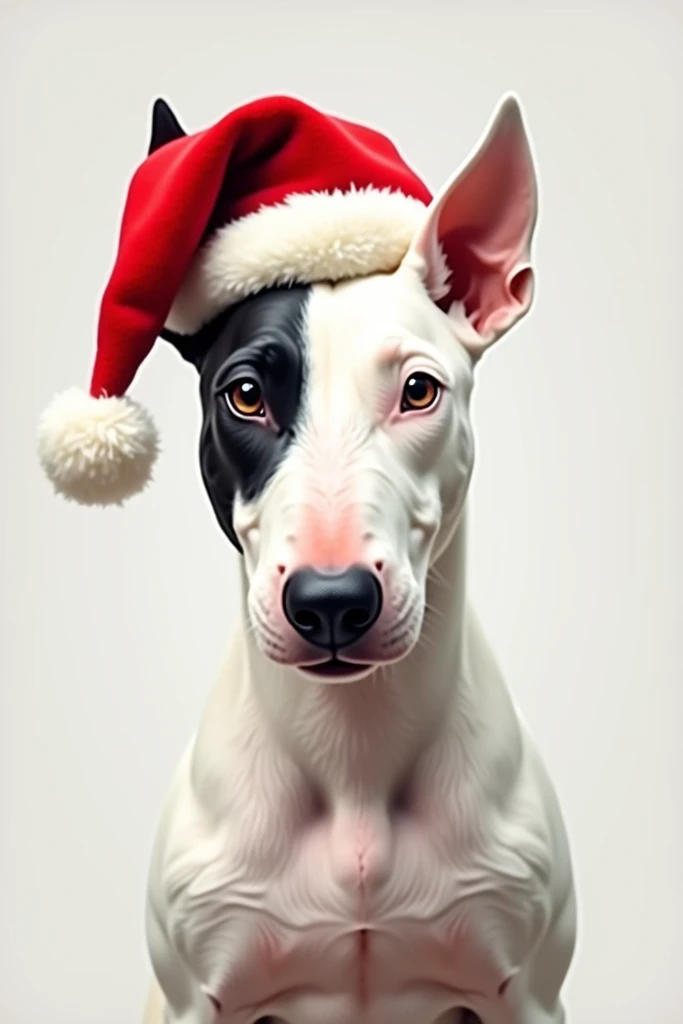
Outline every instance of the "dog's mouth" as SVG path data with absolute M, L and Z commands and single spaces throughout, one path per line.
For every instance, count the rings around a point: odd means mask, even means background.
M 372 668 L 372 664 L 363 664 L 347 661 L 335 655 L 325 661 L 310 665 L 300 665 L 300 670 L 319 679 L 344 680 L 350 680 L 364 675 Z

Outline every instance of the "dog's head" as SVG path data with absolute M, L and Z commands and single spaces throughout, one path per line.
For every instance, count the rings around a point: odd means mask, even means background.
M 476 358 L 529 310 L 533 289 L 530 250 L 537 205 L 533 163 L 519 108 L 512 99 L 500 109 L 475 152 L 431 204 L 404 261 L 395 272 L 341 283 L 266 290 L 229 309 L 188 341 L 169 337 L 199 369 L 203 416 L 200 449 L 202 475 L 221 527 L 243 554 L 248 582 L 248 605 L 255 636 L 264 653 L 274 661 L 302 668 L 322 678 L 354 678 L 371 666 L 404 658 L 421 633 L 428 569 L 456 529 L 474 463 L 469 404 Z

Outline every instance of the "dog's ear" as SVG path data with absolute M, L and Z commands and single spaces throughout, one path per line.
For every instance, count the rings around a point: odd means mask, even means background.
M 159 333 L 160 337 L 171 344 L 178 352 L 184 360 L 190 363 L 201 373 L 205 360 L 224 330 L 228 320 L 234 313 L 238 306 L 234 305 L 224 310 L 193 334 L 182 334 L 164 326 Z
M 531 243 L 537 216 L 537 186 L 533 160 L 518 99 L 509 94 L 500 103 L 478 146 L 429 206 L 424 222 L 414 238 L 406 263 L 419 271 L 431 296 L 440 308 L 460 322 L 462 340 L 474 358 L 514 325 L 529 309 L 533 298 L 534 280 L 530 259 Z
M 158 98 L 154 104 L 152 112 L 152 127 L 148 153 L 150 155 L 168 143 L 177 139 L 185 137 L 186 133 L 168 104 L 164 99 Z
M 204 361 L 216 338 L 216 332 L 211 323 L 193 335 L 185 335 L 163 328 L 160 333 L 160 337 L 171 344 L 178 352 L 182 358 L 193 365 L 200 373 Z

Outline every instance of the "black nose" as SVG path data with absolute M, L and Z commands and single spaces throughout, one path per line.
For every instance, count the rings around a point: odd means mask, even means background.
M 294 573 L 286 583 L 283 594 L 283 608 L 288 621 L 300 635 L 314 645 L 334 651 L 351 644 L 367 632 L 379 616 L 382 602 L 382 594 L 379 582 L 373 573 L 359 566 L 353 566 L 342 571 L 324 573 L 312 568 L 304 568 Z

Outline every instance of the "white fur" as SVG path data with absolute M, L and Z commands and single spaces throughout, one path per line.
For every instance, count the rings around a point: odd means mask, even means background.
M 424 218 L 424 204 L 397 191 L 368 188 L 343 191 L 293 194 L 281 204 L 263 209 L 221 228 L 198 253 L 176 297 L 166 322 L 166 327 L 181 334 L 192 334 L 226 307 L 261 289 L 278 285 L 340 280 L 395 270 L 407 251 L 415 232 Z
M 562 988 L 574 947 L 575 909 L 570 853 L 556 796 L 529 733 L 520 718 L 466 596 L 466 524 L 462 511 L 473 462 L 468 406 L 473 372 L 453 320 L 435 309 L 412 263 L 393 275 L 312 289 L 306 315 L 309 373 L 301 430 L 265 492 L 255 501 L 237 504 L 234 523 L 245 550 L 242 566 L 243 612 L 196 734 L 178 768 L 159 824 L 149 877 L 147 929 L 151 958 L 161 991 L 151 997 L 145 1024 L 253 1024 L 262 1017 L 292 1024 L 464 1024 L 463 1009 L 469 1007 L 483 1024 L 564 1024 Z M 311 517 L 331 535 L 319 541 L 322 559 L 334 550 L 337 520 L 348 506 L 354 515 L 338 533 L 354 531 L 362 565 L 382 564 L 384 603 L 372 643 L 389 659 L 363 676 L 334 685 L 308 677 L 294 662 L 276 663 L 288 644 L 275 567 L 296 568 Z M 388 407 L 379 419 L 377 395 L 399 390 L 405 375 L 416 367 L 435 373 L 449 387 L 432 415 L 393 423 Z M 397 628 L 405 640 L 396 651 Z
M 126 396 L 95 398 L 79 389 L 73 388 L 57 396 L 43 413 L 39 424 L 38 439 L 38 452 L 41 464 L 56 490 L 66 497 L 87 505 L 119 504 L 145 486 L 151 478 L 152 468 L 158 453 L 158 435 L 154 424 L 148 413 L 137 403 Z

